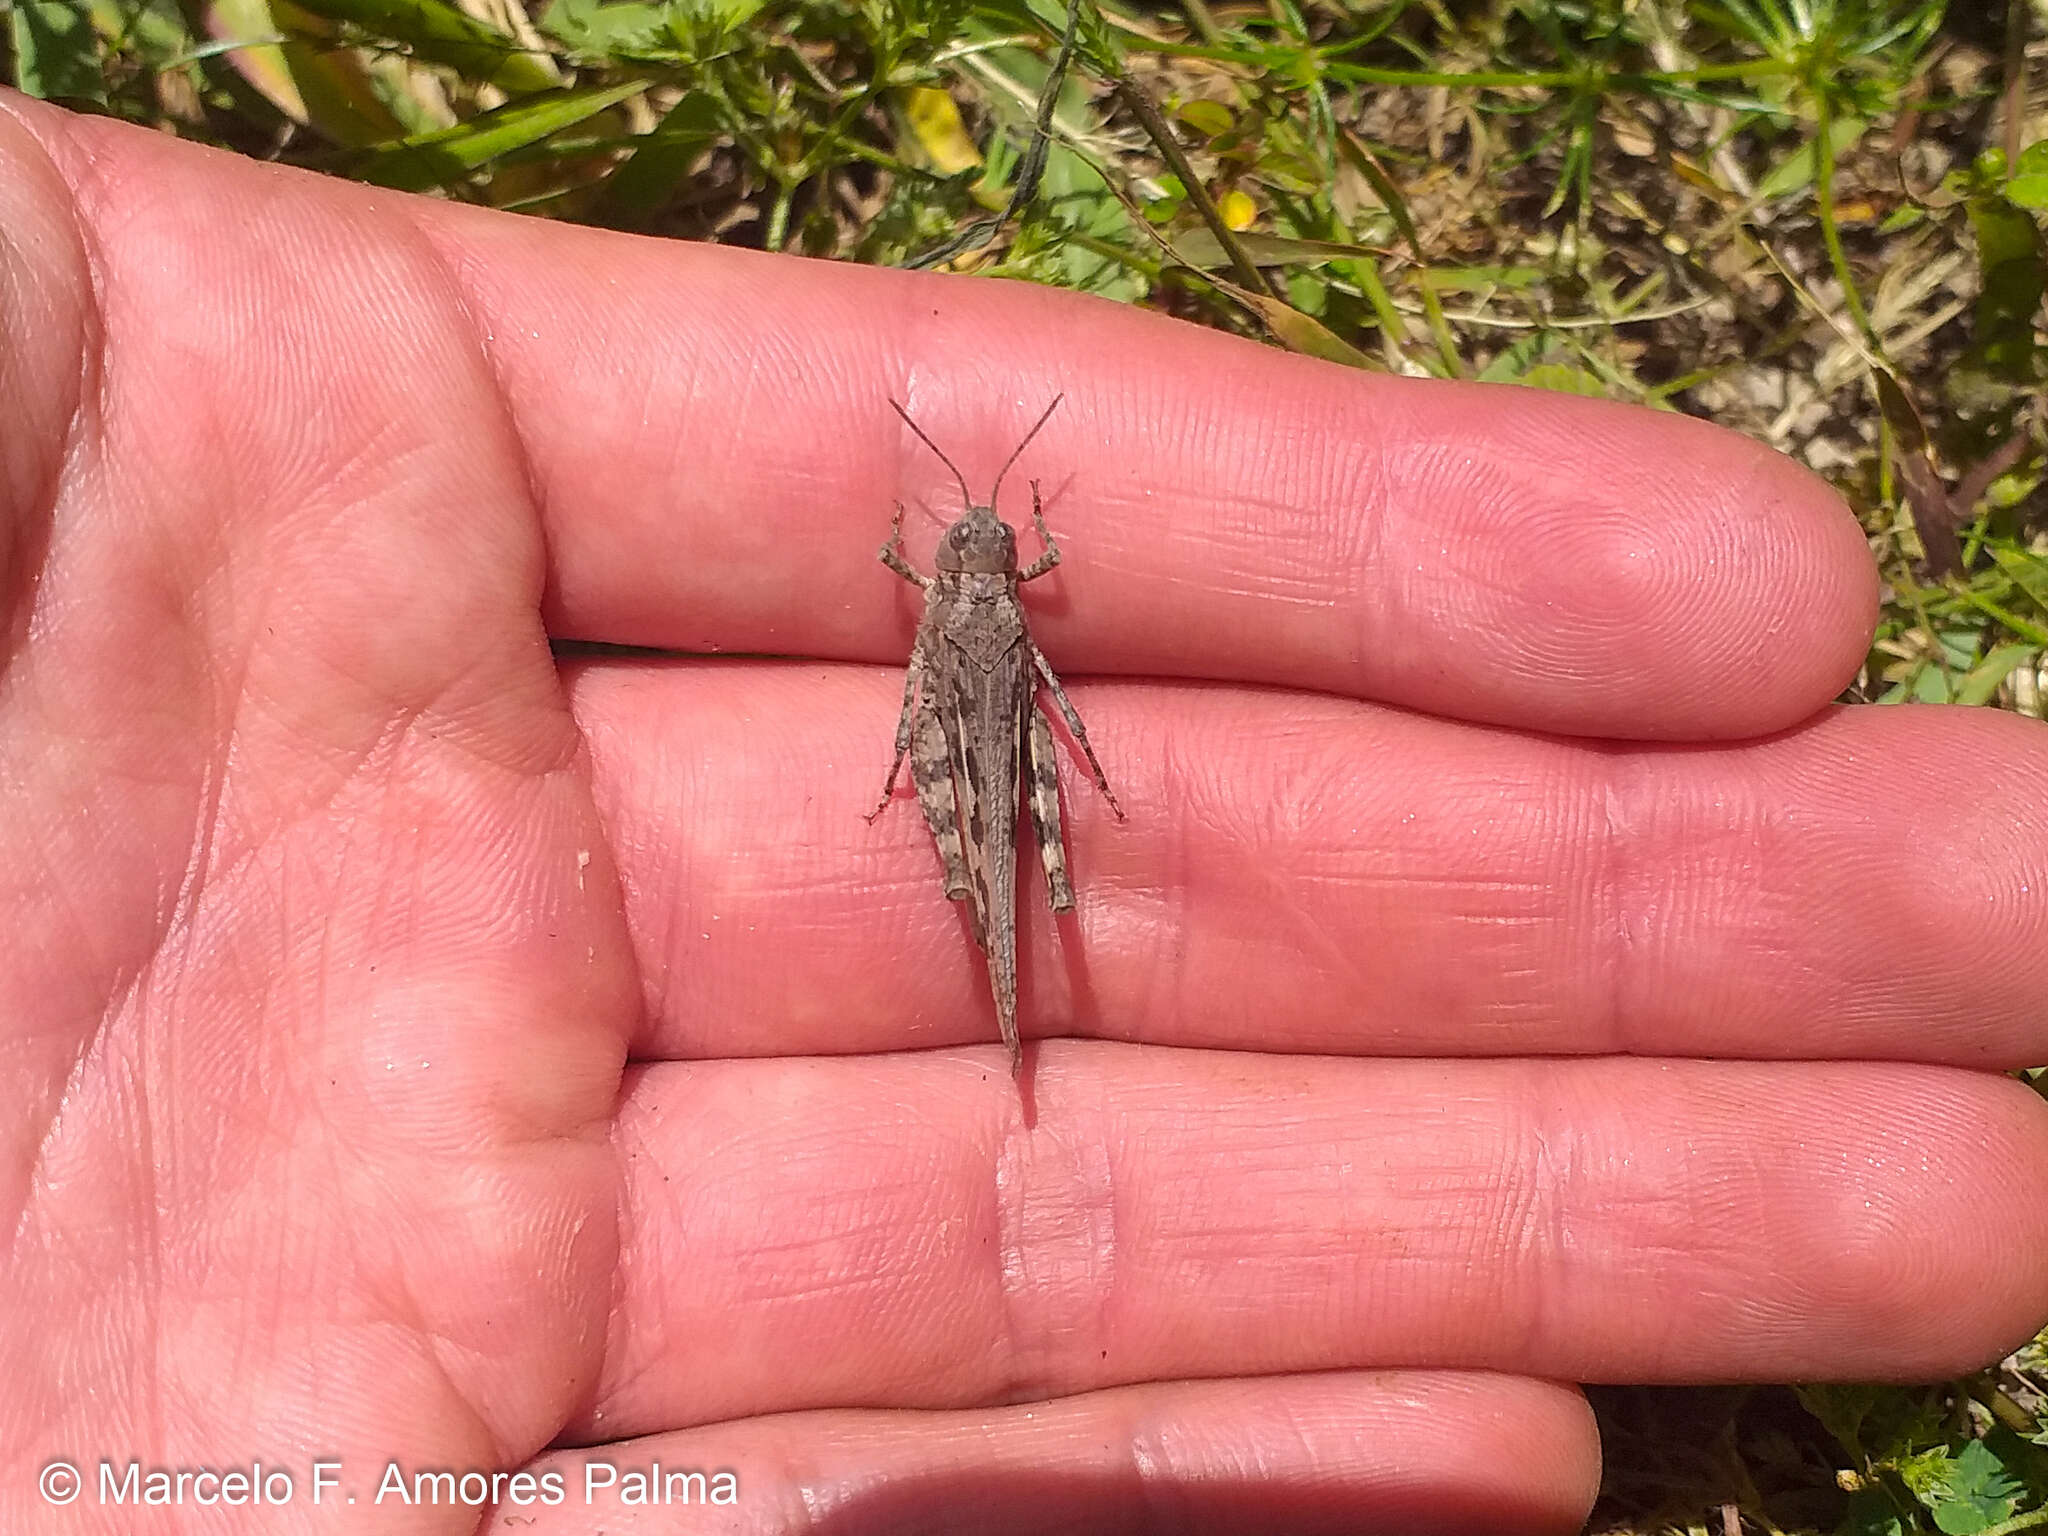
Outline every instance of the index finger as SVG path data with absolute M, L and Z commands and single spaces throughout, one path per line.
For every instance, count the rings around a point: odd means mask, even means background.
M 1875 610 L 1875 574 L 1859 528 L 1823 483 L 1758 444 L 1681 417 L 1533 390 L 1398 379 L 1339 368 L 1104 302 L 1017 284 L 849 267 L 610 234 L 281 173 L 97 120 L 65 120 L 62 129 L 98 167 L 98 198 L 139 183 L 153 190 L 144 208 L 246 206 L 262 215 L 209 228 L 214 264 L 288 290 L 303 274 L 264 255 L 262 218 L 290 218 L 295 250 L 329 229 L 355 274 L 413 269 L 424 240 L 450 279 L 440 286 L 377 284 L 337 369 L 374 369 L 465 322 L 474 329 L 514 431 L 477 438 L 511 445 L 547 537 L 547 621 L 562 636 L 701 651 L 899 660 L 908 641 L 909 603 L 873 558 L 896 497 L 951 511 L 959 494 L 948 473 L 887 407 L 895 395 L 960 465 L 976 495 L 1054 394 L 1068 398 L 1013 472 L 1012 486 L 1039 477 L 1067 562 L 1031 589 L 1033 620 L 1054 663 L 1069 671 L 1205 677 L 1319 689 L 1548 732 L 1655 739 L 1747 737 L 1802 720 L 1841 689 L 1863 657 Z M 140 250 L 148 220 L 128 213 L 118 234 Z M 301 298 L 270 294 L 280 328 Z
M 960 497 L 949 471 L 889 411 L 900 398 L 961 469 L 976 500 L 1049 399 L 1067 397 L 1008 477 L 1003 506 L 1021 528 L 1025 479 L 1040 478 L 1066 559 L 1059 574 L 1030 588 L 1033 623 L 1056 663 L 1080 671 L 1220 678 L 1342 692 L 1460 717 L 1570 734 L 1661 739 L 1746 737 L 1800 721 L 1841 691 L 1865 655 L 1877 599 L 1873 563 L 1858 525 L 1823 482 L 1758 443 L 1681 416 L 1528 389 L 1389 378 L 1309 360 L 1128 308 L 1019 284 L 890 272 L 640 241 L 435 207 L 483 312 L 546 511 L 554 556 L 551 627 L 562 634 L 685 649 L 900 659 L 910 606 L 873 559 L 897 497 L 950 516 Z M 914 510 L 907 524 L 919 560 L 934 531 Z

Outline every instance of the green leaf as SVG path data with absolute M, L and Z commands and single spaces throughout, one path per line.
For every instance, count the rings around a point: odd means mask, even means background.
M 596 0 L 552 0 L 538 22 L 542 29 L 572 49 L 605 63 L 622 55 L 674 60 L 702 60 L 724 51 L 735 34 L 757 15 L 765 0 L 626 0 L 609 4 Z
M 1429 268 L 1427 276 L 1430 287 L 1440 295 L 1463 293 L 1488 294 L 1504 289 L 1511 291 L 1533 290 L 1552 276 L 1538 268 L 1515 266 L 1441 266 Z
M 2034 220 L 2002 200 L 1988 195 L 1970 199 L 1969 214 L 1977 240 L 1982 287 L 1977 301 L 1975 333 L 1969 357 L 1994 377 L 2013 383 L 2032 383 L 2037 373 L 2032 320 L 2048 289 L 2048 264 L 2044 264 L 2040 232 Z
M 1297 271 L 1286 274 L 1284 284 L 1287 301 L 1297 310 L 1323 321 L 1329 309 L 1330 290 L 1327 281 L 1313 272 Z
M 1161 195 L 1143 204 L 1145 216 L 1150 223 L 1161 225 L 1168 223 L 1180 212 L 1185 203 L 1185 190 L 1178 178 L 1170 173 L 1164 173 L 1157 178 L 1161 188 Z M 1210 244 L 1215 245 L 1212 235 Z
M 157 72 L 180 67 L 188 60 L 197 39 L 184 24 L 175 5 L 168 0 L 119 0 L 84 0 L 92 22 L 107 46 L 132 49 L 136 61 Z
M 1551 339 L 1533 331 L 1513 340 L 1496 354 L 1476 376 L 1482 382 L 1509 383 L 1519 380 L 1531 368 L 1544 361 L 1551 350 Z
M 1606 398 L 1610 392 L 1598 377 L 1584 369 L 1560 363 L 1540 363 L 1524 372 L 1516 382 L 1528 386 L 1593 398 Z
M 440 0 L 296 0 L 303 9 L 332 21 L 353 23 L 373 35 L 403 44 L 415 57 L 450 68 L 468 80 L 485 82 L 516 95 L 556 88 L 562 79 L 550 58 L 520 45 L 515 39 Z
M 1930 1505 L 1937 1527 L 1948 1536 L 1974 1536 L 2012 1517 L 2024 1489 L 1983 1441 L 1972 1441 L 1952 1461 L 1944 1487 L 1934 1495 Z
M 1212 139 L 1228 132 L 1234 125 L 1234 116 L 1229 108 L 1220 103 L 1204 99 L 1184 101 L 1174 112 L 1174 116 L 1195 131 Z
M 658 4 L 634 3 L 601 4 L 598 0 L 555 0 L 540 17 L 540 27 L 575 52 L 595 57 L 673 55 L 678 51 L 669 28 L 669 7 Z
M 1945 663 L 1951 671 L 1960 672 L 1972 666 L 1977 658 L 1977 648 L 1983 636 L 1976 627 L 1955 627 L 1936 631 L 1936 635 Z
M 2029 644 L 2014 643 L 1995 647 L 1986 658 L 1960 680 L 1955 691 L 1955 702 L 1975 706 L 1987 704 L 1995 697 L 1999 688 L 2013 671 L 2031 662 L 2040 654 L 2039 647 Z
M 1974 198 L 1969 209 L 1977 242 L 1980 268 L 1988 275 L 1997 269 L 2015 263 L 2038 263 L 2040 252 L 2039 232 L 2032 220 L 2015 215 L 1992 198 Z
M 1815 180 L 1817 161 L 1817 141 L 1809 137 L 1800 147 L 1763 177 L 1757 186 L 1757 194 L 1764 198 L 1777 198 L 1805 189 Z M 1847 115 L 1831 119 L 1828 136 L 1837 160 L 1862 136 L 1868 125 L 1863 119 Z
M 2048 561 L 2025 550 L 1995 545 L 1990 552 L 2000 567 L 2044 613 L 2048 613 Z
M 86 9 L 75 0 L 16 0 L 10 19 L 10 34 L 16 67 L 14 84 L 27 94 L 45 99 L 88 101 L 105 106 L 107 96 L 97 37 Z
M 745 25 L 763 8 L 766 0 L 674 0 L 676 7 L 700 24 L 708 26 L 722 33 L 730 33 Z
M 1097 243 L 1108 243 L 1123 230 L 1127 214 L 1106 186 L 1097 168 L 1068 147 L 1055 141 L 1049 149 L 1039 197 L 1045 224 L 1060 232 L 1049 243 L 1064 286 L 1124 302 L 1135 300 L 1144 290 L 1144 282 L 1124 264 L 1105 253 Z
M 1928 704 L 1949 704 L 1955 702 L 1949 674 L 1944 673 L 1930 663 L 1915 677 L 1911 691 L 1911 698 L 1916 702 Z
M 642 227 L 666 204 L 698 155 L 723 132 L 723 123 L 715 101 L 703 92 L 693 91 L 682 97 L 649 133 L 633 141 L 633 153 L 606 180 L 600 210 L 602 220 L 621 228 Z
M 452 182 L 490 161 L 588 119 L 647 88 L 646 80 L 612 86 L 529 96 L 449 129 L 418 135 L 375 148 L 358 169 L 362 178 L 380 185 L 418 191 Z
M 2048 172 L 2017 176 L 2007 183 L 2003 190 L 2005 198 L 2014 205 L 2032 210 L 2048 209 Z
M 1837 1529 L 1838 1536 L 1910 1536 L 1890 1498 L 1880 1486 L 1866 1485 L 1852 1493 L 1842 1520 Z
M 1371 248 L 1345 243 L 1274 236 L 1246 232 L 1238 234 L 1238 242 L 1255 263 L 1262 266 L 1311 265 L 1339 259 L 1374 259 L 1379 253 Z M 1214 234 L 1204 227 L 1174 237 L 1175 254 L 1189 265 L 1212 270 L 1225 269 L 1231 261 Z

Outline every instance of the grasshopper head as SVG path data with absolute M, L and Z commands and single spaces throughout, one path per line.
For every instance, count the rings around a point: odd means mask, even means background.
M 1018 570 L 1014 530 L 995 515 L 994 506 L 1004 476 L 1060 403 L 1064 395 L 1057 395 L 1004 463 L 991 488 L 989 505 L 976 506 L 960 471 L 899 403 L 891 399 L 891 407 L 954 475 L 967 506 L 960 517 L 942 537 L 934 556 L 934 565 L 942 571 L 970 574 L 1012 575 Z
M 970 505 L 941 538 L 934 555 L 934 564 L 939 570 L 977 574 L 1010 574 L 1017 570 L 1015 535 L 1011 527 L 997 517 L 992 507 L 979 507 Z

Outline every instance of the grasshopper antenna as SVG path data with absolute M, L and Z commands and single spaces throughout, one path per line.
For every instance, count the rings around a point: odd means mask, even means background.
M 1065 397 L 1063 392 L 1056 395 L 1037 421 L 1005 462 L 998 474 L 990 494 L 990 505 L 992 510 L 996 502 L 996 494 L 1004 477 Z
M 938 446 L 910 416 L 905 407 L 891 397 L 888 402 L 915 434 L 926 444 L 954 475 L 963 493 L 963 506 L 973 506 L 973 498 L 960 471 Z

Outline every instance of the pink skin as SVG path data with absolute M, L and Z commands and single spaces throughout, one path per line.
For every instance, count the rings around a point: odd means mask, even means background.
M 736 1470 L 746 1530 L 1065 1529 L 1571 1531 L 1593 1495 L 1598 1447 L 1572 1381 L 1931 1375 L 1993 1358 L 2048 1314 L 2048 1112 L 1995 1068 L 2048 1056 L 2048 1021 L 2025 972 L 2048 924 L 2048 737 L 1986 713 L 1825 709 L 1865 651 L 1876 587 L 1860 534 L 1829 490 L 1790 464 L 1703 424 L 1553 395 L 1366 377 L 1052 292 L 643 242 L 349 187 L 8 98 L 0 106 L 0 596 L 0 1021 L 7 1231 L 0 1274 L 0 1530 L 581 1532 L 588 1506 L 406 1507 L 370 1502 L 382 1467 L 538 1471 L 662 1461 Z M 886 764 L 914 598 L 873 559 L 900 496 L 916 561 L 958 489 L 887 408 L 902 398 L 979 485 L 1057 390 L 1070 398 L 1024 457 L 1068 558 L 1030 593 L 1034 631 L 1075 689 L 1130 822 L 1078 786 L 1068 803 L 1080 912 L 1059 926 L 1026 893 L 1024 1097 L 1005 1070 L 979 973 L 913 811 L 862 824 Z M 289 1466 L 299 1495 L 283 1508 L 51 1509 L 35 1478 L 55 1458 L 175 1467 Z M 799 659 L 554 664 L 549 635 Z M 339 1458 L 353 1504 L 309 1500 L 313 1458 Z M 702 1511 L 666 1508 L 638 1528 L 689 1531 Z

